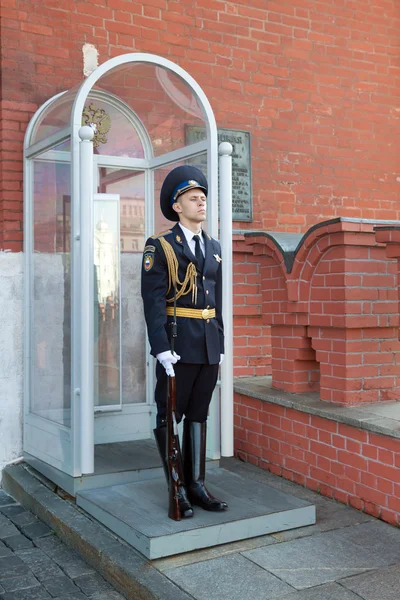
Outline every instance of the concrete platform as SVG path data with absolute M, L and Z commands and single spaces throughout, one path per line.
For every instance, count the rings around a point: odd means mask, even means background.
M 167 518 L 168 500 L 165 479 L 161 478 L 83 491 L 77 494 L 76 501 L 78 505 L 149 559 L 155 559 L 295 528 L 314 524 L 316 520 L 315 506 L 307 501 L 302 500 L 267 485 L 219 468 L 207 472 L 207 487 L 215 496 L 223 499 L 228 503 L 229 509 L 221 513 L 209 513 L 197 507 L 194 518 L 175 522 Z

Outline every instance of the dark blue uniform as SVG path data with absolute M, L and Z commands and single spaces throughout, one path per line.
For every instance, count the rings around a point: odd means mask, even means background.
M 155 356 L 165 352 L 171 357 L 171 331 L 170 324 L 174 318 L 174 295 L 176 299 L 177 336 L 174 340 L 174 350 L 181 358 L 174 366 L 176 390 L 176 418 L 178 422 L 185 416 L 183 427 L 183 458 L 180 451 L 178 434 L 166 426 L 168 379 L 165 368 L 157 361 L 156 371 L 157 379 L 155 398 L 157 405 L 157 426 L 153 431 L 166 476 L 169 483 L 168 442 L 173 437 L 176 454 L 176 474 L 178 478 L 178 490 L 177 495 L 181 518 L 193 517 L 192 503 L 209 511 L 226 511 L 227 504 L 211 495 L 205 486 L 206 436 L 208 408 L 217 379 L 220 357 L 224 352 L 224 340 L 222 316 L 222 288 L 221 251 L 219 243 L 203 231 L 205 257 L 201 251 L 198 236 L 194 238 L 196 255 L 192 253 L 182 228 L 177 223 L 172 229 L 148 239 L 144 250 L 142 270 L 142 295 L 151 353 Z M 182 165 L 173 169 L 164 180 L 160 194 L 160 208 L 165 218 L 171 221 L 179 221 L 178 206 L 180 196 L 193 189 L 199 189 L 207 196 L 208 184 L 204 175 L 198 168 L 191 165 Z M 193 219 L 188 222 L 200 225 L 200 221 Z
M 190 420 L 202 422 L 206 420 L 208 408 L 217 378 L 220 355 L 224 353 L 224 340 L 222 316 L 222 273 L 220 244 L 203 231 L 203 239 L 205 247 L 205 258 L 202 274 L 197 270 L 196 282 L 197 290 L 197 302 L 195 303 L 193 290 L 177 299 L 177 308 L 204 310 L 215 309 L 215 317 L 208 318 L 206 311 L 203 318 L 177 316 L 177 338 L 175 338 L 175 351 L 181 358 L 174 368 L 176 376 L 178 415 L 180 419 L 185 413 Z M 171 349 L 170 336 L 170 324 L 174 317 L 167 315 L 167 306 L 173 309 L 173 302 L 166 301 L 173 298 L 173 286 L 168 293 L 169 280 L 167 260 L 161 238 L 170 244 L 178 262 L 178 280 L 183 283 L 190 264 L 197 266 L 197 260 L 188 245 L 182 230 L 178 224 L 171 230 L 147 239 L 143 258 L 142 273 L 142 295 L 151 353 L 155 356 L 160 353 Z M 158 408 L 158 422 L 165 417 L 166 408 L 167 378 L 163 367 L 157 362 L 157 383 L 155 397 Z

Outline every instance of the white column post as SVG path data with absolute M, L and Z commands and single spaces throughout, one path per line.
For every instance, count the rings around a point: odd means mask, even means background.
M 93 144 L 94 130 L 89 126 L 84 126 L 79 129 L 80 145 L 80 204 L 81 208 L 80 221 L 80 246 L 81 264 L 80 287 L 80 330 L 81 364 L 80 411 L 80 445 L 81 469 L 83 474 L 89 474 L 94 472 L 94 359 L 93 355 L 94 333 L 93 311 L 94 301 L 94 258 L 93 254 L 94 240 L 93 222 L 94 216 L 93 187 Z
M 222 142 L 219 146 L 219 188 L 220 210 L 220 233 L 223 273 L 223 313 L 225 336 L 225 357 L 221 367 L 221 455 L 227 457 L 233 456 L 234 450 L 233 425 L 233 306 L 232 302 L 233 288 L 232 244 L 232 146 L 229 142 Z

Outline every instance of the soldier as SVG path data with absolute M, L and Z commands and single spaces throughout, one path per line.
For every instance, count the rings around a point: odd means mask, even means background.
M 206 423 L 209 406 L 224 353 L 224 338 L 222 316 L 222 290 L 221 251 L 219 243 L 201 229 L 205 220 L 208 188 L 207 180 L 201 171 L 195 167 L 186 165 L 175 168 L 168 174 L 161 189 L 160 202 L 161 211 L 169 221 L 179 221 L 172 229 L 153 236 L 147 240 L 144 251 L 142 271 L 142 295 L 148 334 L 152 355 L 157 358 L 155 399 L 157 406 L 157 426 L 154 433 L 165 471 L 168 476 L 166 457 L 166 404 L 169 375 L 175 375 L 176 385 L 177 421 L 185 417 L 183 431 L 183 466 L 179 460 L 179 506 L 182 517 L 191 517 L 193 513 L 192 504 L 210 511 L 221 511 L 227 509 L 227 504 L 213 497 L 205 486 Z M 174 288 L 176 295 L 177 335 L 174 355 L 170 349 L 170 324 L 174 314 Z

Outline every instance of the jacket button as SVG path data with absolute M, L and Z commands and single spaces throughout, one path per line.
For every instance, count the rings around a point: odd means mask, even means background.
M 209 292 L 210 291 L 206 290 L 206 294 L 209 294 Z
M 203 276 L 202 280 L 203 278 L 203 282 L 205 280 L 205 276 Z
M 207 323 L 211 322 L 210 321 L 210 319 L 207 319 Z

